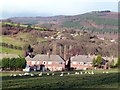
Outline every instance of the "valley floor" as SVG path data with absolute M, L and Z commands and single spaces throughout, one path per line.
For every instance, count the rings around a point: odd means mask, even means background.
M 3 90 L 12 89 L 12 90 L 15 89 L 15 90 L 18 89 L 22 90 L 25 89 L 33 90 L 38 89 L 48 89 L 48 88 L 52 90 L 57 88 L 58 89 L 70 88 L 72 89 L 89 88 L 105 88 L 110 89 L 114 88 L 114 90 L 118 88 L 118 84 L 120 84 L 119 80 L 118 82 L 118 77 L 120 74 L 118 71 L 119 70 L 97 70 L 93 71 L 95 73 L 93 74 L 85 74 L 85 72 L 93 72 L 90 70 L 88 71 L 83 71 L 82 70 L 83 74 L 76 75 L 75 72 L 82 72 L 80 71 L 69 71 L 70 75 L 68 75 L 68 71 L 62 72 L 65 74 L 62 77 L 60 76 L 61 72 L 54 72 L 54 74 L 56 75 L 52 76 L 53 71 L 48 73 L 51 75 L 47 76 L 47 72 L 44 72 L 42 76 L 38 76 L 38 74 L 41 72 L 30 72 L 30 74 L 34 74 L 34 76 L 22 76 L 10 77 L 10 74 L 14 74 L 18 75 L 20 73 L 24 73 L 22 72 L 4 72 L 1 74 L 2 78 L 2 88 Z M 109 73 L 106 73 L 107 71 Z M 105 73 L 103 73 L 104 71 Z

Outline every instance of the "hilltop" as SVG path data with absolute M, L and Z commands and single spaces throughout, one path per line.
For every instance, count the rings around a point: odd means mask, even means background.
M 112 12 L 107 10 L 105 11 L 96 11 L 90 12 L 83 14 L 70 16 L 66 16 L 62 15 L 49 17 L 22 17 L 8 18 L 11 20 L 16 23 L 29 24 L 34 25 L 41 26 L 54 30 L 67 30 L 71 29 L 76 30 L 86 30 L 94 32 L 111 32 L 116 33 L 118 30 L 118 13 L 116 12 Z

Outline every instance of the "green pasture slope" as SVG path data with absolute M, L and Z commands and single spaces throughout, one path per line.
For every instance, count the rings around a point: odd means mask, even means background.
M 34 73 L 35 76 L 31 77 L 32 76 L 25 76 L 21 77 L 19 76 L 13 77 L 8 76 L 12 73 L 12 74 L 15 73 L 18 75 L 18 73 L 24 73 L 22 72 L 8 72 L 8 73 L 6 72 L 2 73 L 2 86 L 3 90 L 11 89 L 11 90 L 15 89 L 24 90 L 25 88 L 31 90 L 39 89 L 41 90 L 48 89 L 48 88 L 52 90 L 56 88 L 58 89 L 69 88 L 73 89 L 75 88 L 79 88 L 77 89 L 82 88 L 118 88 L 118 83 L 120 83 L 118 80 L 118 75 L 120 75 L 120 73 L 117 72 L 117 70 L 112 70 L 108 71 L 109 73 L 105 74 L 107 73 L 102 74 L 103 70 L 101 71 L 94 71 L 95 74 L 94 75 L 84 74 L 77 75 L 73 74 L 76 71 L 69 72 L 72 73 L 72 74 L 68 75 L 67 76 L 67 72 L 64 72 L 64 76 L 62 77 L 58 76 L 60 75 L 60 72 L 55 72 L 55 75 L 54 76 L 50 75 L 52 74 L 51 72 L 49 76 L 47 76 L 45 71 L 45 74 L 44 72 L 42 77 L 38 76 L 38 73 L 40 72 L 32 72 L 30 73 Z
M 9 25 L 14 26 L 18 26 L 18 24 L 9 22 L 2 22 L 2 25 Z M 31 28 L 44 31 L 49 29 L 45 28 L 44 28 L 36 26 L 31 26 Z M 20 27 L 27 28 L 28 26 L 29 25 L 19 24 Z
M 17 55 L 23 56 L 23 51 L 21 50 L 13 49 L 0 46 L 0 49 L 2 53 L 4 53 L 15 54 L 19 54 Z
M 3 35 L 1 36 L 0 37 L 1 40 L 0 43 L 3 43 L 12 44 L 16 46 L 21 46 L 21 48 L 24 44 L 25 43 L 21 41 L 16 39 L 17 38 L 15 38 L 8 36 Z

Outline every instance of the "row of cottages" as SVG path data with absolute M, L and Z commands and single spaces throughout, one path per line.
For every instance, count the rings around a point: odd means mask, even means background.
M 66 62 L 58 55 L 47 55 L 39 54 L 35 56 L 36 57 L 31 58 L 28 56 L 25 58 L 27 62 L 27 66 L 29 66 L 31 70 L 35 70 L 46 71 L 46 70 L 53 71 L 60 71 L 65 70 L 65 65 L 68 65 L 68 62 L 64 63 Z M 81 70 L 92 69 L 92 62 L 93 58 L 88 56 L 89 55 L 77 55 L 73 57 L 71 57 L 70 62 L 70 63 L 69 67 L 77 70 Z
M 97 69 L 97 67 L 94 68 L 92 65 L 93 59 L 98 57 L 94 55 L 77 55 L 72 57 L 71 56 L 70 67 L 73 69 L 78 70 L 82 70 L 93 69 Z M 102 57 L 102 60 L 101 67 L 99 68 L 104 69 L 110 69 L 110 64 L 113 60 L 115 66 L 116 62 L 117 64 L 117 59 L 119 58 L 113 57 Z
M 93 56 L 87 55 L 77 55 L 70 58 L 71 59 L 66 62 L 58 55 L 51 55 L 37 54 L 37 55 L 32 58 L 31 58 L 28 56 L 25 58 L 27 62 L 27 66 L 29 66 L 31 70 L 46 71 L 46 70 L 53 71 L 60 71 L 65 70 L 66 64 L 67 66 L 67 68 L 71 68 L 77 70 L 81 70 L 94 69 L 92 66 L 93 59 L 97 57 L 94 55 Z M 108 65 L 107 64 L 113 59 L 110 57 L 103 57 L 102 60 L 102 65 L 101 69 L 109 69 Z M 116 58 L 115 63 L 117 60 Z
M 71 66 L 70 67 L 77 70 L 81 70 L 92 69 L 92 65 L 93 57 L 91 57 L 87 55 L 77 55 L 72 57 L 71 58 Z
M 49 55 L 37 54 L 37 55 L 32 58 L 31 58 L 28 56 L 25 58 L 27 63 L 27 66 L 29 66 L 31 70 L 46 71 L 46 70 L 51 71 L 60 71 L 64 70 L 65 66 L 64 60 L 58 55 Z

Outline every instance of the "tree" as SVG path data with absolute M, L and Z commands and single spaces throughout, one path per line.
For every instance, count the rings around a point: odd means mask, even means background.
M 21 59 L 22 58 L 17 58 L 16 62 L 17 60 L 15 67 L 17 68 L 21 68 L 21 62 L 22 64 Z
M 21 58 L 21 63 L 20 68 L 25 68 L 26 66 L 26 62 L 25 58 Z
M 7 69 L 12 70 L 22 69 L 25 68 L 26 64 L 26 62 L 25 58 L 23 58 L 19 57 L 21 58 L 3 58 L 2 61 L 2 66 L 3 70 Z
M 99 68 L 101 66 L 102 62 L 102 56 L 100 55 L 98 55 L 96 59 L 97 65 Z
M 24 55 L 25 57 L 29 55 L 30 52 L 32 55 L 33 49 L 31 46 L 32 45 L 26 44 L 25 43 L 24 48 L 23 46 L 25 53 L 24 51 Z
M 120 57 L 118 57 L 118 60 L 116 66 L 120 68 Z
M 114 62 L 114 61 L 113 59 L 110 63 L 110 67 L 113 68 L 115 67 Z
M 2 61 L 2 68 L 4 69 L 5 68 L 9 68 L 9 58 L 3 58 Z
M 16 58 L 12 58 L 10 59 L 9 60 L 9 68 L 13 70 L 13 69 L 16 70 Z
M 93 63 L 93 67 L 95 67 L 97 63 L 97 61 L 94 57 L 93 61 L 92 65 Z
M 28 52 L 33 52 L 33 49 L 30 44 L 28 47 Z
M 20 23 L 18 23 L 17 25 L 18 29 L 20 27 Z
M 28 25 L 27 28 L 29 30 L 33 29 L 32 28 L 31 25 Z

